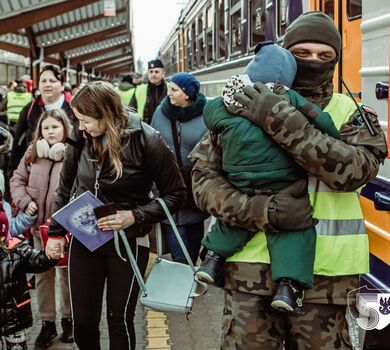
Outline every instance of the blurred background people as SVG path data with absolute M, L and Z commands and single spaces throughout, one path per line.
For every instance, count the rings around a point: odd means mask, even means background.
M 148 62 L 148 70 L 147 74 L 148 78 L 148 82 L 137 86 L 130 103 L 130 106 L 136 110 L 145 123 L 150 124 L 154 113 L 157 107 L 161 102 L 167 93 L 167 85 L 164 79 L 165 75 L 164 65 L 160 59 L 156 59 Z
M 12 129 L 17 124 L 21 110 L 33 99 L 31 93 L 27 91 L 27 87 L 24 81 L 20 79 L 21 80 L 16 80 L 16 85 L 13 89 L 8 91 L 6 96 L 4 100 L 0 104 L 0 112 L 2 112 L 0 120 L 5 123 L 9 123 Z
M 72 96 L 67 92 L 63 92 L 63 87 L 64 79 L 60 69 L 52 65 L 47 65 L 40 72 L 38 84 L 40 95 L 25 106 L 21 112 L 16 129 L 9 167 L 9 178 L 14 170 L 16 169 L 28 146 L 31 142 L 33 138 L 33 134 L 36 128 L 38 120 L 44 111 L 55 109 L 63 109 L 66 113 L 70 122 L 73 124 L 75 117 L 70 107 L 70 103 Z
M 130 75 L 124 75 L 121 82 L 119 86 L 115 87 L 115 91 L 119 94 L 122 104 L 123 107 L 129 106 L 131 100 L 134 94 L 135 88 L 134 90 L 133 79 Z

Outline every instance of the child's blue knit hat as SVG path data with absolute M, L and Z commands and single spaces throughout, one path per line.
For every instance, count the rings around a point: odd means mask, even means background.
M 287 50 L 278 45 L 274 44 L 270 41 L 260 43 L 256 48 L 256 55 L 249 63 L 244 70 L 244 74 L 247 74 L 253 83 L 261 82 L 264 83 L 273 83 L 277 80 L 281 81 L 286 87 L 291 87 L 295 77 L 297 69 L 296 61 L 293 55 Z

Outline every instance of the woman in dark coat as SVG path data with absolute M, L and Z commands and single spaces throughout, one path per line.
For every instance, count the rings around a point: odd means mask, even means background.
M 104 203 L 115 202 L 117 213 L 101 218 L 96 222 L 100 229 L 117 231 L 124 230 L 140 270 L 144 273 L 147 265 L 149 249 L 146 234 L 150 231 L 151 225 L 164 219 L 165 215 L 161 206 L 149 197 L 153 181 L 157 184 L 161 197 L 173 213 L 186 198 L 185 188 L 176 160 L 159 133 L 141 121 L 137 115 L 124 111 L 119 96 L 110 84 L 102 82 L 93 82 L 84 86 L 73 99 L 71 106 L 78 120 L 78 124 L 73 133 L 74 146 L 68 147 L 64 161 L 56 201 L 53 208 L 54 212 L 66 205 L 72 195 L 90 191 Z M 70 246 L 69 267 L 69 274 L 74 325 L 74 337 L 79 350 L 100 350 L 99 337 L 99 326 L 104 286 L 107 280 L 107 317 L 111 350 L 135 349 L 134 313 L 138 297 L 139 287 L 135 279 L 130 263 L 121 259 L 117 252 L 113 239 L 92 252 L 73 236 Z M 46 250 L 50 257 L 58 241 L 64 249 L 66 230 L 53 221 L 49 229 L 49 237 Z M 125 254 L 124 246 L 120 245 L 119 249 Z

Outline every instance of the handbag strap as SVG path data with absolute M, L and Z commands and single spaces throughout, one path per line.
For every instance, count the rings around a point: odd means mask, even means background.
M 126 261 L 126 260 L 121 254 L 119 244 L 119 237 L 123 241 L 129 260 L 135 276 L 144 296 L 148 295 L 147 294 L 147 291 L 145 282 L 136 261 L 134 256 L 132 252 L 127 238 L 124 231 L 123 230 L 119 230 L 114 232 L 114 242 L 116 251 L 119 257 L 124 261 Z
M 177 130 L 176 124 L 176 120 L 172 119 L 171 120 L 171 127 L 174 145 L 176 156 L 177 162 L 179 166 L 180 170 L 183 166 L 183 164 L 181 156 L 180 148 Z
M 163 209 L 172 228 L 178 241 L 181 248 L 189 265 L 195 274 L 196 270 L 192 261 L 185 245 L 179 233 L 176 225 L 164 201 L 160 198 L 156 198 L 155 200 L 160 204 Z M 161 226 L 159 231 L 157 226 L 156 228 L 156 232 L 157 238 L 156 236 L 157 251 L 158 257 L 161 257 L 162 247 Z

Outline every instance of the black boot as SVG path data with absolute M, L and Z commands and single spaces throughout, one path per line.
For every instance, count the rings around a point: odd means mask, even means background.
M 61 336 L 60 335 L 60 340 L 64 343 L 72 343 L 74 342 L 73 333 L 73 325 L 72 318 L 62 318 L 61 320 L 61 324 L 63 332 Z
M 36 340 L 35 341 L 35 345 L 37 346 L 45 349 L 49 347 L 52 342 L 57 335 L 56 326 L 55 322 L 46 321 L 42 321 L 42 327 L 40 332 Z
M 218 254 L 208 249 L 202 264 L 196 272 L 195 276 L 198 280 L 209 284 L 213 284 L 218 287 L 223 287 L 223 270 L 226 259 Z
M 304 292 L 302 288 L 294 281 L 286 278 L 280 280 L 277 291 L 272 301 L 271 305 L 273 308 L 283 312 L 293 312 L 301 314 L 303 313 L 303 304 Z

